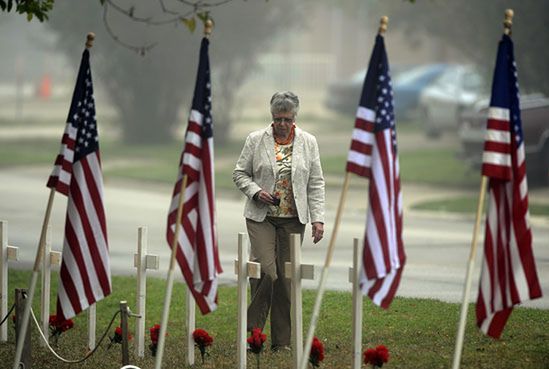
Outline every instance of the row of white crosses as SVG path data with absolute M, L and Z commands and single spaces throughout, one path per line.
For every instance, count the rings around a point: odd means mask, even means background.
M 301 263 L 300 234 L 292 234 L 290 241 L 291 260 L 285 264 L 285 277 L 291 280 L 292 358 L 293 366 L 298 367 L 303 353 L 302 292 L 302 279 L 315 279 L 315 266 Z M 261 268 L 259 263 L 248 261 L 247 238 L 245 233 L 238 233 L 238 257 L 235 261 L 235 273 L 237 277 L 238 320 L 237 335 L 237 360 L 239 369 L 246 369 L 247 301 L 247 290 L 248 278 L 260 279 Z M 137 252 L 134 256 L 134 266 L 137 270 L 136 318 L 135 339 L 135 355 L 143 358 L 145 353 L 146 291 L 147 270 L 159 270 L 159 256 L 147 253 L 147 227 L 138 227 Z M 352 368 L 360 368 L 361 358 L 362 296 L 358 282 L 359 274 L 358 239 L 355 239 L 353 265 L 349 270 L 349 280 L 353 285 L 353 351 Z M 50 289 L 52 267 L 60 266 L 61 252 L 51 250 L 51 237 L 48 229 L 42 269 L 41 318 L 42 331 L 48 332 L 49 324 Z M 18 247 L 8 245 L 8 223 L 0 220 L 0 240 L 1 244 L 0 263 L 0 316 L 5 317 L 8 311 L 8 262 L 18 261 Z M 192 335 L 195 328 L 195 302 L 187 288 L 186 305 L 187 347 L 186 364 L 194 365 L 194 343 Z M 93 349 L 95 345 L 96 316 L 94 304 L 88 310 L 88 348 Z M 7 342 L 7 323 L 0 326 L 0 342 Z
M 8 314 L 8 274 L 9 262 L 18 262 L 18 247 L 9 245 L 8 242 L 8 222 L 0 219 L 0 316 L 2 320 Z M 44 252 L 49 257 L 43 257 L 42 289 L 40 307 L 41 305 L 41 315 L 42 329 L 48 332 L 49 316 L 50 294 L 49 294 L 51 282 L 51 267 L 60 265 L 61 253 L 56 251 L 51 251 L 51 244 L 50 229 L 48 228 L 47 238 Z M 0 342 L 6 342 L 8 337 L 7 332 L 8 323 L 0 325 Z
M 302 295 L 301 281 L 304 279 L 311 280 L 315 278 L 315 265 L 301 263 L 300 234 L 292 234 L 290 240 L 291 257 L 290 262 L 286 262 L 285 269 L 285 277 L 291 279 L 291 293 L 292 345 L 292 360 L 294 369 L 299 367 L 303 353 Z M 238 369 L 246 369 L 246 291 L 248 278 L 260 278 L 261 270 L 259 263 L 249 261 L 245 262 L 248 258 L 245 243 L 246 236 L 243 232 L 238 234 L 238 258 L 235 262 L 235 273 L 238 277 L 237 288 L 238 309 L 237 354 Z M 361 369 L 362 360 L 362 306 L 363 298 L 360 286 L 360 252 L 359 239 L 355 238 L 353 242 L 353 265 L 349 270 L 349 281 L 352 285 L 352 369 Z

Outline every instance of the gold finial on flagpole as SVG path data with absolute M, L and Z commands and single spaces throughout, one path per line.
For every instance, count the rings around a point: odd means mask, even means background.
M 383 35 L 386 31 L 388 26 L 389 18 L 386 16 L 382 16 L 380 20 L 380 24 L 379 29 L 378 31 L 380 35 Z
M 514 11 L 511 9 L 506 9 L 505 12 L 505 18 L 503 23 L 504 27 L 504 32 L 505 34 L 510 36 L 512 33 L 512 19 L 514 15 Z
M 90 49 L 93 45 L 93 42 L 95 38 L 95 34 L 92 32 L 91 32 L 87 34 L 87 40 L 85 44 L 86 48 Z
M 213 21 L 208 17 L 204 23 L 204 35 L 207 39 L 211 35 L 214 25 Z

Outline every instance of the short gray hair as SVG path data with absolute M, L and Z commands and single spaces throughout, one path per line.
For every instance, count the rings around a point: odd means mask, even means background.
M 276 92 L 272 97 L 270 103 L 270 109 L 272 115 L 276 114 L 285 113 L 292 113 L 295 117 L 299 109 L 299 100 L 297 96 L 293 92 L 287 91 L 283 91 L 281 92 Z

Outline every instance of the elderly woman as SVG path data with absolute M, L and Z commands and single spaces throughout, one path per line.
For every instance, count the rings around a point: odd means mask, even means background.
M 268 127 L 251 133 L 247 138 L 233 173 L 233 180 L 236 185 L 247 197 L 244 213 L 248 233 L 251 245 L 251 259 L 261 264 L 261 280 L 251 280 L 251 301 L 248 308 L 247 327 L 249 331 L 257 327 L 263 329 L 269 310 L 271 315 L 271 347 L 273 351 L 289 350 L 291 332 L 290 303 L 290 281 L 284 277 L 284 265 L 290 258 L 290 233 L 300 233 L 302 242 L 306 224 L 310 221 L 312 226 L 312 237 L 315 244 L 322 239 L 324 230 L 324 214 L 325 188 L 316 138 L 295 125 L 299 104 L 299 98 L 290 91 L 275 93 L 271 99 L 270 106 L 273 121 Z

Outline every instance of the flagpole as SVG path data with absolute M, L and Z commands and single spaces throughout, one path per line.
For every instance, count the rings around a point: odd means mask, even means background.
M 158 340 L 158 344 L 156 356 L 155 367 L 156 369 L 160 369 L 162 364 L 165 339 L 172 293 L 173 287 L 174 273 L 178 243 L 181 219 L 181 214 L 182 216 L 185 194 L 185 190 L 187 183 L 187 175 L 184 173 L 182 180 L 179 197 L 178 208 L 175 226 L 174 236 L 171 247 L 171 255 L 167 279 L 167 284 L 163 307 L 163 311 Z
M 477 240 L 483 209 L 484 202 L 486 191 L 486 186 L 488 178 L 486 176 L 482 176 L 479 199 L 477 207 L 476 218 L 471 246 L 465 283 L 458 330 L 456 341 L 453 364 L 452 369 L 459 369 L 463 345 L 464 333 L 466 324 L 472 280 L 472 275 L 474 268 L 475 260 L 477 249 Z
M 16 346 L 16 351 L 14 360 L 13 369 L 18 369 L 22 353 L 25 333 L 28 327 L 29 317 L 38 277 L 38 273 L 40 270 L 42 255 L 44 251 L 47 231 L 50 219 L 51 211 L 56 190 L 52 186 L 49 196 L 45 214 L 40 235 L 39 243 L 36 255 L 30 284 L 21 323 L 20 330 L 21 334 L 19 334 Z M 88 49 L 92 47 L 95 34 L 90 32 L 88 33 L 85 45 Z
M 466 322 L 469 302 L 470 291 L 471 289 L 472 277 L 477 249 L 477 240 L 478 232 L 483 211 L 485 194 L 486 195 L 488 178 L 487 176 L 482 176 L 478 206 L 477 207 L 476 220 L 474 228 L 470 254 L 463 295 L 463 299 L 461 309 L 458 330 L 456 337 L 456 341 L 452 369 L 459 369 L 461 360 Z M 504 34 L 511 36 L 512 20 L 514 13 L 512 9 L 507 9 L 505 12 L 505 18 L 503 23 L 504 27 Z
M 172 250 L 167 280 L 166 292 L 164 301 L 163 312 L 160 329 L 155 365 L 155 369 L 161 369 L 163 357 L 166 332 L 167 328 L 173 285 L 174 273 L 176 258 L 176 254 L 178 242 L 180 227 L 181 216 L 183 212 L 184 199 L 185 195 L 185 190 L 187 182 L 187 175 L 184 173 L 182 180 L 182 184 L 180 192 L 177 215 L 175 225 L 174 237 L 171 246 Z M 213 21 L 209 18 L 204 21 L 204 37 L 209 38 L 213 28 Z
M 346 172 L 338 206 L 333 231 L 330 240 L 324 265 L 322 271 L 317 294 L 306 341 L 303 349 L 303 353 L 299 367 L 299 368 L 304 369 L 306 368 L 308 362 L 310 349 L 313 341 L 314 334 L 320 311 L 320 307 L 325 287 L 328 271 L 332 258 L 341 217 L 349 185 L 350 173 Z M 295 345 L 300 345 L 300 342 L 296 342 Z

